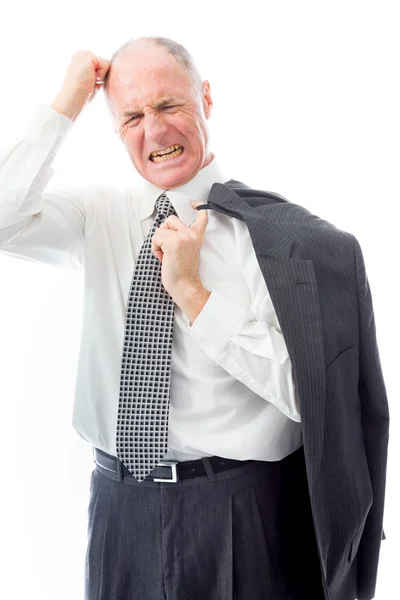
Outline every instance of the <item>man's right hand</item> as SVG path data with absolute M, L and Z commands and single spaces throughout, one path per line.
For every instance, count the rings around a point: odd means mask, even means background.
M 72 55 L 70 64 L 67 70 L 61 90 L 56 97 L 51 105 L 57 111 L 75 121 L 86 105 L 90 103 L 95 96 L 98 90 L 102 88 L 103 84 L 104 78 L 110 66 L 110 61 L 99 57 L 89 51 L 81 50 L 76 52 Z

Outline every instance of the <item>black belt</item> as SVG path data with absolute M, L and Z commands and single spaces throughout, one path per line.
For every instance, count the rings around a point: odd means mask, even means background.
M 180 480 L 208 475 L 202 458 L 197 460 L 180 462 L 173 460 L 162 460 L 158 464 L 144 480 L 158 481 L 175 483 Z M 109 473 L 115 473 L 109 476 L 115 479 L 122 473 L 124 477 L 134 477 L 118 457 L 105 453 L 104 451 L 94 447 L 93 449 L 94 459 L 97 465 Z M 251 460 L 244 461 L 215 456 L 207 457 L 214 473 L 231 469 L 235 467 L 257 461 Z

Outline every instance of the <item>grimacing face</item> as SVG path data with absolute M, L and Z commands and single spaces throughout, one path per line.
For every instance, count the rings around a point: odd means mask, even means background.
M 175 58 L 164 49 L 153 44 L 139 42 L 122 52 L 112 64 L 108 86 L 108 101 L 113 117 L 114 128 L 124 145 L 133 164 L 141 176 L 158 187 L 167 190 L 184 184 L 192 179 L 198 171 L 209 164 L 215 156 L 208 151 L 209 137 L 207 121 L 210 117 L 213 104 L 210 93 L 210 86 L 207 80 L 202 82 L 200 91 L 195 89 L 191 77 Z M 180 145 L 183 149 L 179 156 L 157 162 L 150 158 L 151 152 L 164 150 L 172 145 Z

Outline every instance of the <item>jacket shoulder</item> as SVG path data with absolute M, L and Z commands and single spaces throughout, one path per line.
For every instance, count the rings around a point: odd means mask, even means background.
M 334 224 L 313 213 L 302 205 L 294 203 L 283 196 L 274 192 L 254 189 L 237 180 L 230 180 L 227 185 L 264 217 L 282 229 L 290 237 L 302 245 L 311 245 L 336 246 L 354 252 L 355 237 L 351 232 L 341 229 Z

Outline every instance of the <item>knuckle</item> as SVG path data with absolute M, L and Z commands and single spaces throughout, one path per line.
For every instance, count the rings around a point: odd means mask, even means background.
M 91 51 L 82 49 L 80 50 L 78 50 L 73 53 L 73 56 L 79 56 L 77 57 L 86 56 L 92 56 L 93 54 Z

